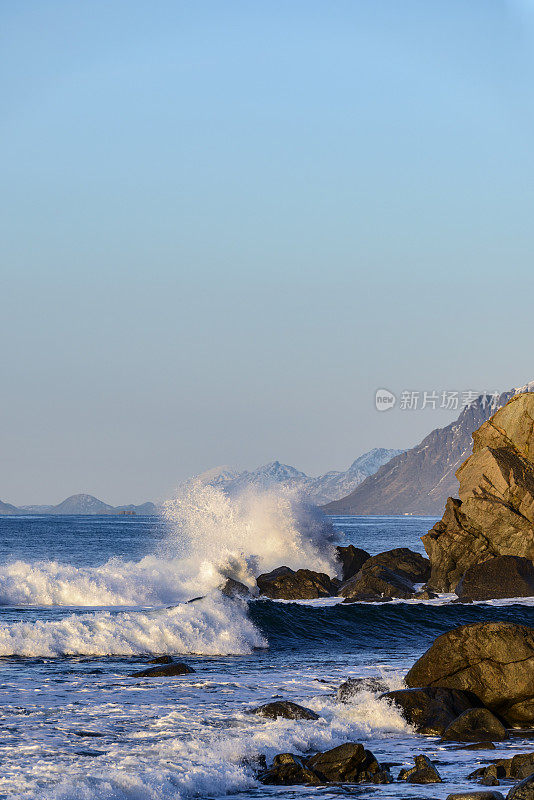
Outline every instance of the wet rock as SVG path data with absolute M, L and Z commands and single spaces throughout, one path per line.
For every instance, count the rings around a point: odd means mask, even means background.
M 337 559 L 341 562 L 342 570 L 342 582 L 345 582 L 357 574 L 365 562 L 371 558 L 370 554 L 366 551 L 349 544 L 348 546 L 340 546 L 336 548 L 337 552 Z
M 485 790 L 487 791 L 470 791 L 458 793 L 452 793 L 447 796 L 446 800 L 504 800 L 503 795 L 497 791 Z
M 248 587 L 244 584 L 229 577 L 221 589 L 221 593 L 226 596 L 232 598 L 244 598 L 251 597 L 251 593 Z
M 329 576 L 324 573 L 320 573 L 305 569 L 293 570 L 284 566 L 261 575 L 257 579 L 257 584 L 261 595 L 274 599 L 313 599 L 331 596 L 336 591 Z
M 283 753 L 275 756 L 272 767 L 258 776 L 261 782 L 267 785 L 294 785 L 305 784 L 318 785 L 323 781 L 310 769 L 306 765 L 305 760 L 290 753 Z
M 406 683 L 411 687 L 439 687 L 471 691 L 488 708 L 509 726 L 527 726 L 534 723 L 534 628 L 505 622 L 488 622 L 461 626 L 438 637 L 422 657 L 415 663 L 406 676 Z
M 476 742 L 471 744 L 466 744 L 462 749 L 468 750 L 495 749 L 495 745 L 491 742 Z
M 173 663 L 173 659 L 169 656 L 168 655 L 164 655 L 162 656 L 156 657 L 147 661 L 146 663 L 151 664 L 160 665 L 165 664 L 169 664 Z
M 517 778 L 522 779 L 534 774 L 534 752 L 531 753 L 517 754 L 511 758 L 505 759 L 497 759 L 486 767 L 482 767 L 471 773 L 468 777 L 474 779 L 493 776 L 497 778 Z
M 100 732 L 84 730 L 73 730 L 72 733 L 79 737 L 96 738 L 100 738 L 105 736 L 105 734 Z
M 534 561 L 534 393 L 525 393 L 513 397 L 473 434 L 473 453 L 456 472 L 459 483 L 459 499 L 449 498 L 442 518 L 422 540 L 431 562 L 431 574 L 427 587 L 439 591 L 454 591 L 465 572 L 475 565 L 497 556 L 519 556 Z
M 493 557 L 466 570 L 455 591 L 461 601 L 485 600 L 503 598 L 526 597 L 534 596 L 534 563 L 529 559 L 517 556 L 508 555 Z
M 251 710 L 251 712 L 271 719 L 276 719 L 280 717 L 292 720 L 315 720 L 320 719 L 318 715 L 310 709 L 289 701 L 275 701 L 260 706 Z
M 415 594 L 415 599 L 424 600 L 435 599 L 439 596 L 435 593 L 427 589 L 423 589 Z
M 166 665 L 159 666 L 140 671 L 132 674 L 132 677 L 171 677 L 194 673 L 195 671 L 190 667 L 184 663 L 177 662 Z
M 465 692 L 451 689 L 427 687 L 423 688 L 396 690 L 385 693 L 383 697 L 387 698 L 400 707 L 403 715 L 407 722 L 415 727 L 418 733 L 429 735 L 442 735 L 448 726 L 465 711 L 481 704 L 474 696 Z
M 492 776 L 487 776 L 483 778 L 479 781 L 480 786 L 481 785 L 488 786 L 499 786 L 500 782 L 496 777 Z
M 339 594 L 348 600 L 361 601 L 373 601 L 388 598 L 408 599 L 413 597 L 415 593 L 413 583 L 397 574 L 387 567 L 376 564 L 368 570 L 365 564 L 363 569 L 341 587 Z
M 427 581 L 431 572 L 429 559 L 407 548 L 396 548 L 376 555 L 367 560 L 362 567 L 363 570 L 372 569 L 377 566 L 385 567 L 406 580 L 412 583 L 422 583 Z
M 484 740 L 491 741 L 502 741 L 508 738 L 507 730 L 491 711 L 485 708 L 472 708 L 465 711 L 447 727 L 442 736 L 443 741 L 479 742 Z
M 387 690 L 387 685 L 377 678 L 372 677 L 368 678 L 349 678 L 339 686 L 336 695 L 337 702 L 347 703 L 351 702 L 358 693 L 364 691 L 379 692 L 383 692 Z
M 346 743 L 323 753 L 319 753 L 308 760 L 307 765 L 315 773 L 326 782 L 336 782 L 357 783 L 362 782 L 385 783 L 391 780 L 389 776 L 383 773 L 387 772 L 381 768 L 373 754 L 358 743 Z
M 414 760 L 415 766 L 409 769 L 402 769 L 399 774 L 398 780 L 403 780 L 409 783 L 420 784 L 438 783 L 443 781 L 438 772 L 429 758 L 423 755 L 417 755 Z
M 511 788 L 507 796 L 507 800 L 534 800 L 534 773 Z

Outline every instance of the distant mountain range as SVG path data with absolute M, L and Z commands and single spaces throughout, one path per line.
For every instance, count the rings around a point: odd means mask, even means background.
M 17 507 L 0 501 L 0 515 L 42 514 L 63 515 L 152 515 L 156 513 L 156 506 L 150 502 L 139 505 L 130 505 L 114 507 L 89 494 L 78 494 L 69 497 L 59 504 L 54 506 L 48 505 L 34 505 Z
M 393 457 L 403 452 L 399 450 L 376 448 L 356 459 L 346 471 L 332 471 L 317 477 L 311 477 L 291 466 L 275 461 L 259 467 L 255 470 L 239 472 L 226 465 L 209 470 L 194 478 L 205 484 L 222 488 L 229 495 L 237 494 L 249 488 L 267 489 L 273 486 L 281 484 L 298 488 L 313 502 L 320 505 L 339 498 L 349 493 Z
M 491 400 L 482 394 L 469 406 L 462 410 L 457 420 L 445 427 L 432 431 L 420 444 L 394 457 L 372 475 L 367 478 L 345 497 L 325 504 L 322 508 L 329 514 L 346 514 L 369 515 L 390 514 L 441 515 L 448 497 L 458 495 L 458 482 L 454 473 L 472 451 L 472 433 L 515 394 L 534 390 L 534 381 L 525 386 L 502 393 L 498 398 Z

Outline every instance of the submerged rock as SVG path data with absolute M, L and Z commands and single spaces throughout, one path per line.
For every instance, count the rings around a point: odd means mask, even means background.
M 285 566 L 261 575 L 257 579 L 257 584 L 261 595 L 274 599 L 314 599 L 331 596 L 335 593 L 336 588 L 328 575 L 305 569 L 293 570 Z
M 458 499 L 448 498 L 443 517 L 422 540 L 431 562 L 431 574 L 428 587 L 440 591 L 453 591 L 466 571 L 475 565 L 497 556 L 509 555 L 524 557 L 534 561 L 534 393 L 524 393 L 513 397 L 473 434 L 473 453 L 455 473 L 460 483 Z
M 280 717 L 293 720 L 315 720 L 320 719 L 318 715 L 310 709 L 289 701 L 276 701 L 262 705 L 251 710 L 251 712 L 271 719 L 276 719 Z
M 173 659 L 169 656 L 167 655 L 163 655 L 154 658 L 147 661 L 148 664 L 157 664 L 155 665 L 169 664 L 173 663 Z
M 507 730 L 491 711 L 485 708 L 473 708 L 465 711 L 447 727 L 442 736 L 442 741 L 478 742 L 483 741 L 502 741 L 508 738 Z
M 511 758 L 505 759 L 498 759 L 486 767 L 482 767 L 471 773 L 468 777 L 474 779 L 492 776 L 499 778 L 525 778 L 534 773 L 534 752 L 531 753 L 517 754 Z
M 413 597 L 415 592 L 413 584 L 387 567 L 376 564 L 368 568 L 366 563 L 361 571 L 341 587 L 338 593 L 347 600 L 362 601 L 373 601 L 388 598 L 408 599 Z
M 447 796 L 446 800 L 504 800 L 504 796 L 498 791 L 487 790 L 485 791 L 470 791 L 458 793 L 452 793 Z
M 534 596 L 534 563 L 525 557 L 508 555 L 493 557 L 481 563 L 472 566 L 465 572 L 456 589 L 456 593 L 461 600 L 485 600 L 503 598 L 526 597 Z
M 425 784 L 442 782 L 441 777 L 429 758 L 423 755 L 417 755 L 414 760 L 415 766 L 409 769 L 402 769 L 399 774 L 398 779 L 406 781 L 415 784 Z
M 488 622 L 461 626 L 438 637 L 422 657 L 415 663 L 406 676 L 406 682 L 409 687 L 440 687 L 470 691 L 488 708 L 507 724 L 513 726 L 529 725 L 534 723 L 534 628 L 506 622 Z
M 177 663 L 179 662 L 155 667 L 140 671 L 132 674 L 132 677 L 171 677 L 194 673 L 196 671 L 184 663 Z
M 382 697 L 387 698 L 398 706 L 407 722 L 415 727 L 418 733 L 429 735 L 442 735 L 448 726 L 464 712 L 480 704 L 474 696 L 468 693 L 453 689 L 428 687 L 396 690 L 385 693 Z
M 365 562 L 372 557 L 368 552 L 352 545 L 340 546 L 336 548 L 338 560 L 341 562 L 342 570 L 342 582 L 345 582 L 357 574 Z

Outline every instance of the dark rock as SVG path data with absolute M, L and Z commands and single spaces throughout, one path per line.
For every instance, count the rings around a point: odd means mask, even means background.
M 468 776 L 471 779 L 493 776 L 497 778 L 525 778 L 534 773 L 534 753 L 526 753 L 524 754 L 517 754 L 511 758 L 507 759 L 498 759 L 486 767 L 482 767 L 476 770 Z
M 423 688 L 396 690 L 388 692 L 382 696 L 399 706 L 406 721 L 415 727 L 418 733 L 429 735 L 442 735 L 447 727 L 464 712 L 480 704 L 474 696 L 466 692 L 448 689 L 427 687 Z
M 454 591 L 465 572 L 475 565 L 497 556 L 519 556 L 534 561 L 534 393 L 524 393 L 513 397 L 473 434 L 473 453 L 455 473 L 460 483 L 458 499 L 448 498 L 443 517 L 423 539 L 432 567 L 429 588 L 441 591 Z
M 489 776 L 482 778 L 479 782 L 480 785 L 487 786 L 499 786 L 500 782 L 496 777 L 492 776 Z
M 259 776 L 262 783 L 269 785 L 293 785 L 306 784 L 319 785 L 322 781 L 314 772 L 307 767 L 304 760 L 289 753 L 283 753 L 275 756 L 272 767 Z
M 358 743 L 346 743 L 323 753 L 318 754 L 308 759 L 307 766 L 322 779 L 327 782 L 339 782 L 356 783 L 363 782 L 384 783 L 389 776 L 386 776 L 372 753 Z
M 507 796 L 507 800 L 534 800 L 534 773 L 528 777 L 524 779 L 510 789 Z
M 510 726 L 527 726 L 534 722 L 534 628 L 505 622 L 488 622 L 461 626 L 438 637 L 424 655 L 415 663 L 406 676 L 406 683 L 411 687 L 441 687 L 469 691 L 476 695 L 483 704 Z
M 415 766 L 409 769 L 402 769 L 399 774 L 398 779 L 406 781 L 410 783 L 421 784 L 437 783 L 442 782 L 440 775 L 429 758 L 423 755 L 417 755 L 414 760 Z
M 365 571 L 371 569 L 377 566 L 385 567 L 401 577 L 412 583 L 422 583 L 428 580 L 430 576 L 430 563 L 429 559 L 407 548 L 396 548 L 376 555 L 367 560 L 361 568 Z
M 157 664 L 155 665 L 169 664 L 173 663 L 173 659 L 171 657 L 167 655 L 163 655 L 163 656 L 156 657 L 146 662 L 149 664 Z
M 371 677 L 369 678 L 349 678 L 343 683 L 339 687 L 337 691 L 336 698 L 338 702 L 348 703 L 351 702 L 355 695 L 362 691 L 383 692 L 387 689 L 387 685 L 378 679 Z
M 492 712 L 485 708 L 472 708 L 465 711 L 447 727 L 442 736 L 442 741 L 457 741 L 478 742 L 486 740 L 489 741 L 501 741 L 509 737 L 505 728 Z
M 508 555 L 494 557 L 474 565 L 465 572 L 456 589 L 456 593 L 461 600 L 483 600 L 534 596 L 534 565 L 532 561 L 523 557 Z
M 476 742 L 471 744 L 466 744 L 462 749 L 468 750 L 495 749 L 495 745 L 491 742 Z
M 250 597 L 251 595 L 249 588 L 244 584 L 229 577 L 221 589 L 221 593 L 226 596 L 232 598 L 237 598 L 235 597 L 243 598 Z
M 329 576 L 324 573 L 320 573 L 305 569 L 294 571 L 287 567 L 280 567 L 271 572 L 260 575 L 257 579 L 257 583 L 261 595 L 274 599 L 312 599 L 330 596 L 334 593 L 335 589 Z
M 354 576 L 361 568 L 366 561 L 371 558 L 370 554 L 366 551 L 349 544 L 348 546 L 340 546 L 336 548 L 337 552 L 337 557 L 342 566 L 342 582 L 345 582 Z
M 504 800 L 503 795 L 497 791 L 485 790 L 487 791 L 470 791 L 458 793 L 452 793 L 447 796 L 446 800 Z
M 184 663 L 171 663 L 171 664 L 155 667 L 137 672 L 132 674 L 132 677 L 160 677 L 179 676 L 196 672 Z
M 361 571 L 341 587 L 339 594 L 348 600 L 365 601 L 373 601 L 384 598 L 391 598 L 408 599 L 414 596 L 414 586 L 410 581 L 384 566 L 376 565 L 368 569 L 365 564 Z
M 268 703 L 253 709 L 251 712 L 271 719 L 276 719 L 280 717 L 292 720 L 314 720 L 319 719 L 318 715 L 310 709 L 289 701 L 277 701 Z
M 435 599 L 439 596 L 435 593 L 427 589 L 423 589 L 415 594 L 415 599 L 422 600 Z

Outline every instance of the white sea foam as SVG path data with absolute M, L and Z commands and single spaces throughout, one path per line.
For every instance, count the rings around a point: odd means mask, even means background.
M 284 564 L 293 568 L 308 567 L 334 573 L 339 566 L 334 559 L 334 543 L 336 535 L 331 525 L 318 509 L 302 502 L 288 490 L 249 493 L 230 499 L 219 489 L 197 483 L 188 486 L 164 508 L 169 533 L 157 552 L 136 562 L 115 558 L 98 567 L 78 567 L 53 561 L 18 562 L 0 566 L 0 605 L 132 606 L 137 605 L 166 605 L 204 594 L 222 584 L 225 578 L 232 577 L 254 587 L 257 574 Z
M 248 618 L 244 606 L 237 601 L 207 597 L 196 602 L 150 612 L 135 611 L 114 613 L 108 611 L 80 614 L 71 614 L 59 620 L 40 620 L 33 622 L 4 623 L 0 627 L 0 655 L 41 656 L 49 657 L 75 655 L 136 655 L 148 653 L 175 654 L 232 655 L 249 654 L 254 647 L 266 647 L 266 642 Z

